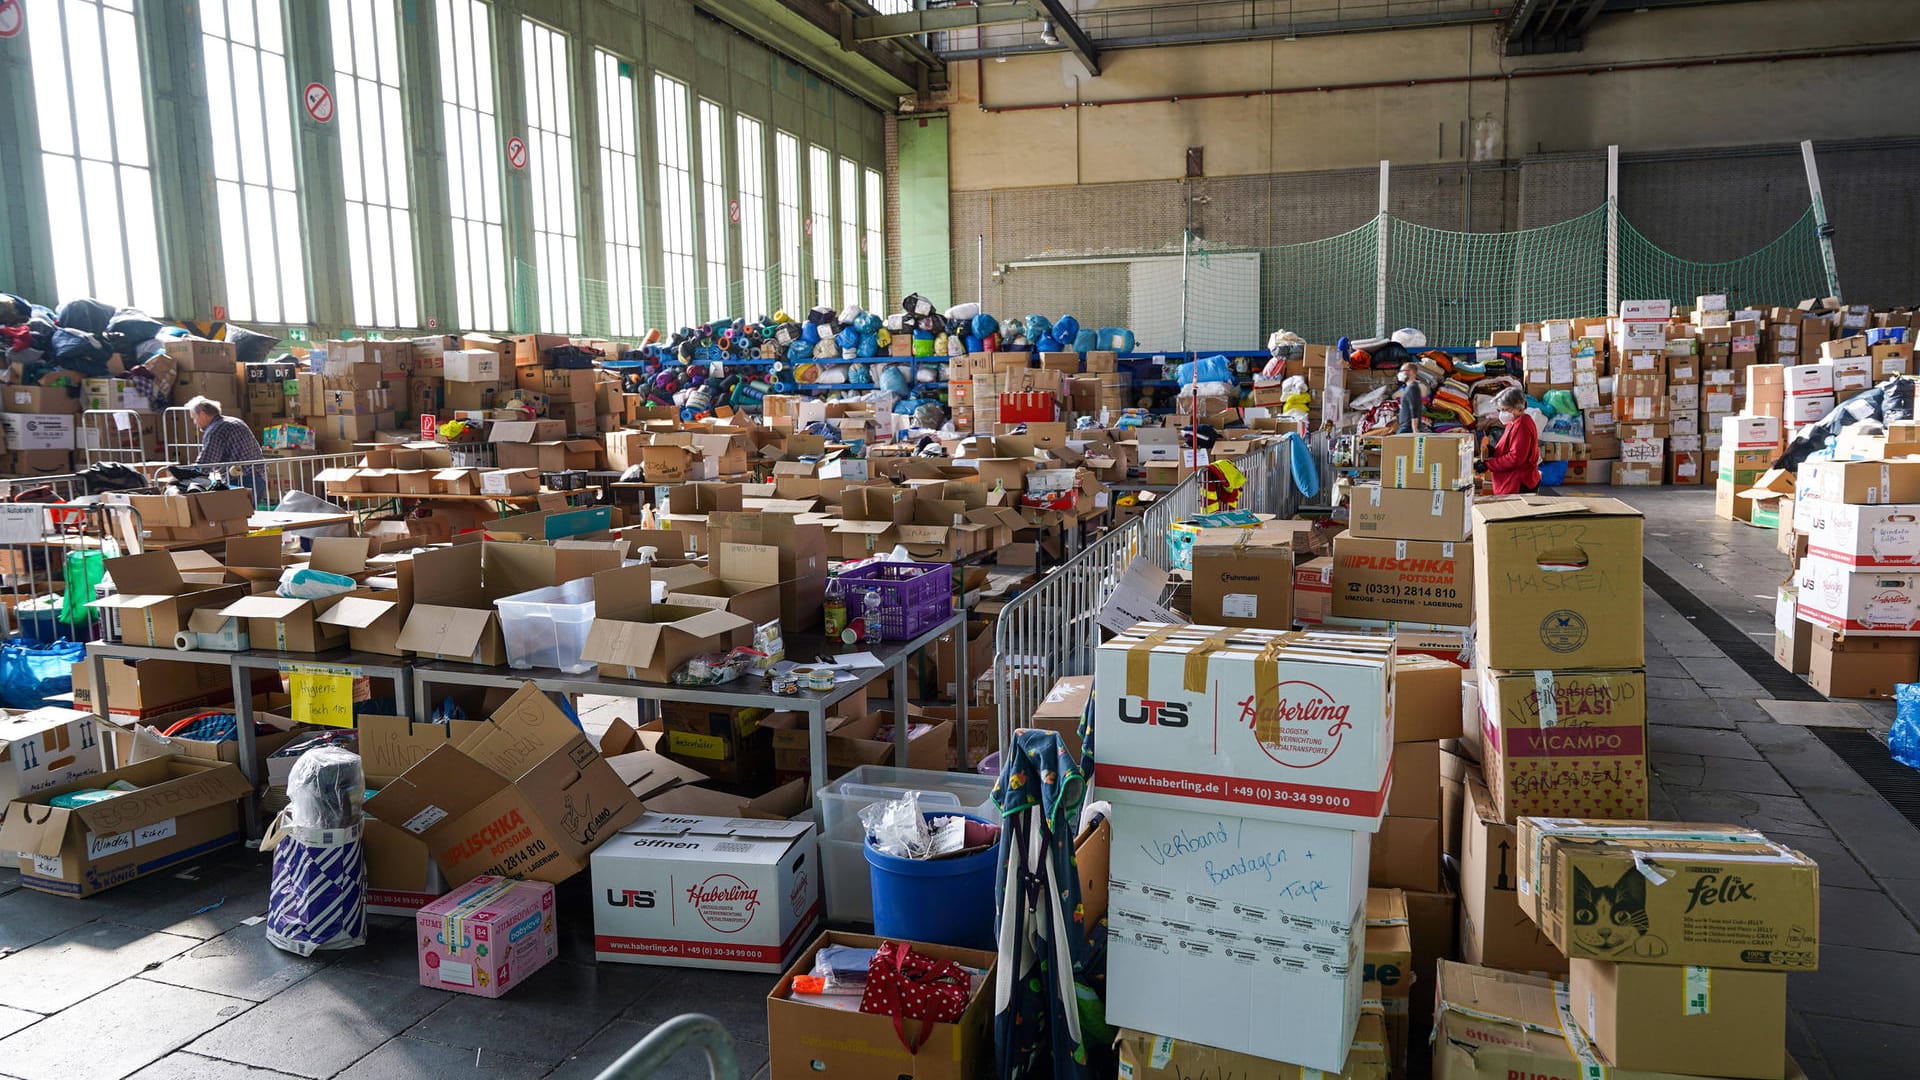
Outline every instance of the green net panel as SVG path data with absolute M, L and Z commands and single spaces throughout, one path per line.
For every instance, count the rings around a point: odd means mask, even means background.
M 1704 262 L 1682 259 L 1659 248 L 1622 215 L 1619 221 L 1618 252 L 1618 290 L 1621 299 L 1666 299 L 1690 305 L 1698 295 L 1726 293 L 1733 309 L 1794 304 L 1804 298 L 1827 295 L 1828 289 L 1813 207 L 1778 237 L 1750 254 L 1728 261 Z
M 1498 329 L 1509 329 L 1517 322 L 1600 315 L 1606 306 L 1606 206 L 1549 226 L 1511 232 L 1474 233 L 1428 228 L 1398 219 L 1391 221 L 1386 330 L 1415 326 L 1425 332 L 1430 343 L 1449 346 L 1469 344 Z M 1350 328 L 1348 333 L 1370 334 L 1371 323 Z
M 1284 327 L 1311 342 L 1331 342 L 1344 335 L 1371 332 L 1375 319 L 1380 220 L 1376 218 L 1351 231 L 1323 239 L 1260 249 L 1260 325 L 1268 330 Z M 1204 318 L 1208 304 L 1203 300 L 1189 305 L 1191 318 Z M 1257 349 L 1265 345 L 1265 333 L 1258 340 L 1242 347 Z

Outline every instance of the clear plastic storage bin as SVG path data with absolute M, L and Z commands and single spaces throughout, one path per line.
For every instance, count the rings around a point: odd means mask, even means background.
M 517 594 L 496 601 L 510 669 L 552 668 L 567 673 L 584 673 L 598 666 L 592 661 L 582 660 L 581 655 L 596 610 L 591 579 L 586 578 Z
M 996 777 L 954 772 L 908 769 L 882 765 L 866 765 L 855 768 L 820 790 L 814 802 L 820 825 L 820 848 L 827 917 L 830 921 L 872 922 L 871 878 L 864 852 L 866 830 L 859 817 L 860 809 L 870 804 L 900 798 L 907 790 L 919 791 L 922 811 L 950 811 L 997 823 L 1002 819 L 990 796 Z

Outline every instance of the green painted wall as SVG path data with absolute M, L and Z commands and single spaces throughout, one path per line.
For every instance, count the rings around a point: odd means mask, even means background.
M 948 154 L 948 122 L 944 115 L 924 118 L 902 117 L 897 122 L 898 152 L 899 222 L 893 223 L 899 232 L 901 285 L 927 296 L 941 309 L 954 304 L 951 246 L 963 238 L 950 238 Z

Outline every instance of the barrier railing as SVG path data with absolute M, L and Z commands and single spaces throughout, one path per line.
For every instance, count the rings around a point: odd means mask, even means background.
M 326 469 L 359 465 L 365 455 L 361 451 L 284 456 L 205 467 L 238 470 L 233 476 L 241 487 L 257 478 L 256 493 L 258 505 L 268 508 L 275 507 L 288 492 L 299 491 L 320 498 L 325 498 L 324 484 L 315 479 Z M 13 493 L 43 486 L 51 487 L 62 501 L 73 501 L 89 494 L 83 474 L 72 473 L 0 481 L 0 500 Z M 464 467 L 490 467 L 493 460 L 492 448 L 483 444 L 454 447 L 455 464 Z
M 142 525 L 137 511 L 125 504 L 10 503 L 0 506 L 0 638 L 45 645 L 59 639 L 81 641 L 99 638 L 107 612 L 84 606 L 94 598 L 105 558 L 142 552 Z
M 1165 538 L 1171 524 L 1201 512 L 1204 498 L 1199 474 L 1195 473 L 1158 498 L 1135 517 L 1113 529 L 1004 606 L 995 626 L 994 690 L 1001 747 L 1009 745 L 1012 731 L 1030 718 L 1057 678 L 1090 673 L 1101 636 L 1098 616 L 1134 559 L 1145 557 L 1164 570 L 1170 561 Z M 1285 442 L 1269 445 L 1235 461 L 1249 480 L 1238 502 L 1240 509 L 1280 514 L 1291 495 L 1290 449 Z

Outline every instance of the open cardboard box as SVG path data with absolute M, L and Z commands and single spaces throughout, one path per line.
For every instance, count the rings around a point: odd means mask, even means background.
M 320 618 L 342 598 L 337 596 L 309 600 L 264 593 L 242 597 L 220 611 L 225 616 L 247 619 L 252 647 L 287 652 L 319 652 L 343 646 L 348 642 L 348 628 L 322 622 Z M 319 537 L 314 540 L 309 568 L 359 579 L 364 578 L 371 542 L 361 537 Z
M 772 546 L 729 543 L 714 549 L 711 555 L 711 569 L 702 581 L 670 583 L 666 598 L 668 604 L 726 611 L 741 616 L 756 626 L 781 619 L 781 597 L 779 585 L 780 550 Z
M 563 547 L 532 543 L 499 543 L 482 541 L 417 552 L 413 561 L 413 605 L 394 644 L 397 650 L 487 666 L 505 664 L 505 648 L 494 603 L 500 598 L 581 578 L 620 564 L 626 545 L 619 542 L 571 542 Z
M 694 656 L 709 652 L 721 652 L 751 642 L 752 622 L 726 610 L 651 603 L 652 571 L 647 565 L 636 565 L 594 574 L 596 618 L 590 626 L 581 657 L 598 662 L 602 675 L 653 682 L 667 682 L 675 669 Z
M 790 514 L 768 512 L 750 513 L 715 513 L 709 516 L 710 542 L 715 545 L 734 543 L 773 547 L 779 550 L 779 575 L 783 627 L 791 633 L 815 630 L 820 622 L 827 575 L 828 532 L 819 522 L 801 520 Z
M 219 610 L 247 595 L 247 586 L 191 583 L 184 578 L 174 556 L 167 552 L 151 552 L 105 560 L 105 570 L 117 592 L 90 602 L 87 606 L 119 613 L 121 640 L 126 644 L 172 649 L 176 634 L 186 629 L 192 613 L 203 607 Z

